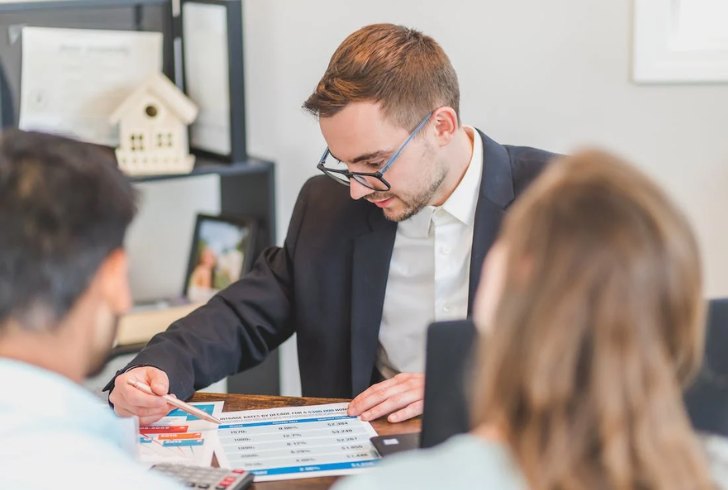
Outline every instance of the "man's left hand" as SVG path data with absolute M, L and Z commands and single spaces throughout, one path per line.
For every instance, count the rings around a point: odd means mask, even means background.
M 425 378 L 424 374 L 418 373 L 401 373 L 388 380 L 373 385 L 359 395 L 348 406 L 348 416 L 360 416 L 363 421 L 370 421 L 389 414 L 387 420 L 392 423 L 405 421 L 422 414 L 423 410 Z

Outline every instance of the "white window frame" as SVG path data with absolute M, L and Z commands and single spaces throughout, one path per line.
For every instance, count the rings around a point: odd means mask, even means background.
M 637 83 L 719 83 L 728 82 L 728 34 L 725 42 L 711 48 L 690 46 L 678 42 L 677 34 L 680 12 L 680 2 L 689 0 L 634 0 L 633 51 L 633 80 Z

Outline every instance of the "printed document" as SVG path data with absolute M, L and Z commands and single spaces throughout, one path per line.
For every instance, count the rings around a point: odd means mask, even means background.
M 377 435 L 370 423 L 346 415 L 347 403 L 332 404 L 300 407 L 291 407 L 223 413 L 220 418 L 224 424 L 217 429 L 222 450 L 216 453 L 220 467 L 243 469 L 254 473 L 256 482 L 325 476 L 354 474 L 376 464 L 379 457 L 369 438 Z
M 118 146 L 118 128 L 109 124 L 108 117 L 133 91 L 153 74 L 162 71 L 162 34 L 157 32 L 144 32 L 24 27 L 22 31 L 22 58 L 20 114 L 19 127 L 26 130 L 36 130 L 68 136 L 94 143 L 110 146 Z

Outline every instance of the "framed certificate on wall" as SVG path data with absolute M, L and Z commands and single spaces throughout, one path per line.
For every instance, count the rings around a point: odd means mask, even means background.
M 179 23 L 185 92 L 198 106 L 200 111 L 197 119 L 190 128 L 190 147 L 193 153 L 221 158 L 231 163 L 244 160 L 247 155 L 246 144 L 244 79 L 242 16 L 242 0 L 182 0 L 179 12 Z
M 633 69 L 633 80 L 638 83 L 728 83 L 728 0 L 634 0 Z

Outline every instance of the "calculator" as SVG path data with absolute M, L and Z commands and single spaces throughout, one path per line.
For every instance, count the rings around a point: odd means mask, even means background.
M 190 488 L 214 490 L 242 490 L 247 488 L 253 483 L 254 475 L 244 470 L 209 467 L 193 466 L 181 464 L 160 463 L 150 468 L 176 480 L 181 482 L 183 486 Z

